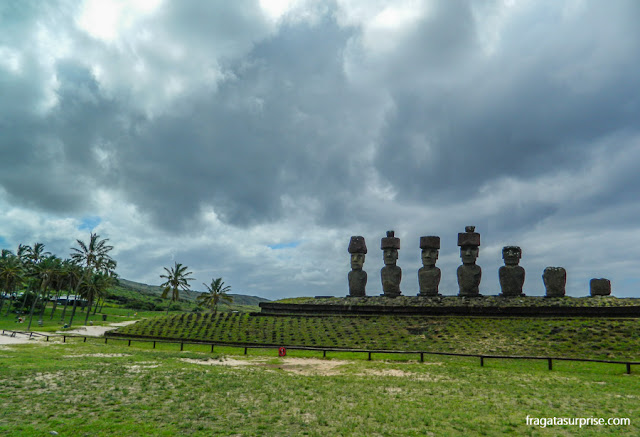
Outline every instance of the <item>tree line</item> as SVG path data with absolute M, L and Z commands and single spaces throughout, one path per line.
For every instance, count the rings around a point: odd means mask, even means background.
M 100 303 L 104 304 L 106 290 L 111 286 L 117 284 L 116 261 L 108 254 L 114 247 L 107 244 L 108 239 L 100 239 L 99 235 L 91 232 L 88 244 L 78 238 L 76 247 L 71 247 L 70 258 L 62 259 L 45 250 L 45 245 L 37 242 L 32 246 L 20 244 L 15 252 L 3 248 L 0 254 L 0 286 L 4 292 L 5 299 L 0 299 L 0 315 L 4 309 L 5 301 L 8 301 L 5 316 L 9 314 L 12 308 L 20 314 L 24 314 L 25 308 L 29 308 L 27 331 L 30 330 L 35 309 L 39 308 L 39 319 L 41 323 L 45 316 L 46 304 L 53 297 L 53 306 L 49 320 L 53 318 L 59 300 L 66 290 L 66 297 L 60 321 L 64 322 L 71 296 L 74 296 L 68 327 L 73 324 L 79 297 L 87 302 L 85 321 L 86 326 L 92 308 L 95 302 L 94 314 Z M 20 298 L 15 294 L 17 290 L 25 290 Z

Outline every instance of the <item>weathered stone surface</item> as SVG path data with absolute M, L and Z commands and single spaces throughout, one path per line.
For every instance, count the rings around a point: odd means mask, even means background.
M 480 234 L 475 232 L 475 226 L 465 226 L 465 233 L 458 233 L 458 246 L 480 246 Z
M 502 255 L 506 265 L 499 268 L 499 280 L 502 292 L 500 296 L 509 297 L 524 296 L 522 290 L 525 278 L 525 272 L 524 268 L 518 265 L 522 252 L 520 247 L 514 246 L 505 246 L 502 251 Z
M 354 297 L 362 297 L 366 296 L 367 273 L 363 271 L 363 267 L 365 260 L 365 255 L 367 251 L 365 240 L 363 236 L 352 236 L 349 244 L 348 251 L 351 255 L 351 265 L 352 271 L 348 273 L 349 292 L 349 296 Z
M 418 272 L 419 292 L 418 296 L 439 296 L 438 289 L 441 278 L 441 272 L 439 268 L 435 266 L 438 256 L 440 245 L 440 237 L 436 236 L 422 236 L 420 239 L 420 248 L 423 250 L 421 255 L 423 266 Z
M 394 231 L 387 231 L 387 237 L 381 239 L 381 248 L 383 251 L 383 258 L 385 266 L 381 270 L 381 279 L 384 296 L 391 297 L 396 297 L 401 295 L 400 286 L 402 275 L 401 268 L 396 265 L 398 257 L 398 250 L 400 247 L 400 239 L 394 236 Z
M 545 297 L 561 297 L 565 296 L 566 274 L 566 270 L 561 267 L 548 267 L 544 269 L 542 276 L 546 291 Z
M 611 293 L 611 284 L 609 280 L 604 278 L 594 278 L 590 280 L 590 292 L 591 296 L 609 296 Z
M 438 236 L 424 236 L 420 237 L 420 248 L 424 250 L 425 249 L 440 249 L 440 237 Z
M 458 244 L 460 247 L 460 254 L 463 264 L 457 268 L 457 276 L 459 288 L 459 296 L 479 296 L 479 286 L 481 279 L 481 268 L 475 264 L 479 253 L 480 238 L 480 234 L 474 232 L 475 226 L 465 226 L 465 233 L 458 233 Z
M 348 248 L 348 252 L 352 254 L 355 253 L 359 253 L 366 254 L 367 250 L 366 243 L 364 237 L 360 236 L 351 236 L 350 243 Z

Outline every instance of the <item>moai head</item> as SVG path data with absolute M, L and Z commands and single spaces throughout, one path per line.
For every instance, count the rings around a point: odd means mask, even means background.
M 367 253 L 367 249 L 364 237 L 360 236 L 352 236 L 349 244 L 348 251 L 351 255 L 351 266 L 352 270 L 362 270 L 365 260 L 365 254 Z
M 518 265 L 522 255 L 522 251 L 520 247 L 516 246 L 505 246 L 502 250 L 502 255 L 504 262 L 506 266 L 514 266 Z
M 387 232 L 387 237 L 381 239 L 381 248 L 383 251 L 383 256 L 384 264 L 388 266 L 396 265 L 396 262 L 398 258 L 398 251 L 400 248 L 400 239 L 394 236 L 395 234 L 393 230 Z
M 460 254 L 463 264 L 467 265 L 475 263 L 479 253 L 480 239 L 480 234 L 475 232 L 475 226 L 465 226 L 465 233 L 458 233 L 458 246 L 460 246 Z
M 420 239 L 420 248 L 423 250 L 421 255 L 423 266 L 435 266 L 436 262 L 438 258 L 438 254 L 440 246 L 440 237 L 436 236 L 421 236 Z

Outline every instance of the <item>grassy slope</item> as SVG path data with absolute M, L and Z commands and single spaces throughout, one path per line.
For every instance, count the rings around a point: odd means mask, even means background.
M 118 329 L 118 333 L 152 337 L 179 338 L 237 343 L 255 343 L 291 346 L 313 346 L 397 350 L 417 350 L 512 355 L 561 356 L 572 357 L 640 360 L 640 326 L 636 319 L 570 318 L 479 318 L 457 317 L 399 317 L 387 316 L 365 317 L 300 317 L 288 316 L 274 317 L 224 313 L 216 316 L 209 314 L 184 314 L 146 320 Z
M 352 354 L 340 354 L 348 360 L 328 374 L 303 372 L 304 366 L 286 363 L 271 352 L 258 364 L 237 367 L 207 366 L 182 362 L 183 357 L 203 362 L 212 356 L 205 347 L 190 346 L 188 351 L 126 347 L 126 343 L 77 342 L 44 345 L 27 344 L 0 348 L 0 434 L 10 436 L 36 436 L 55 431 L 62 435 L 110 436 L 115 435 L 203 436 L 218 435 L 360 435 L 364 436 L 465 435 L 519 435 L 546 436 L 640 435 L 638 374 L 625 375 L 617 365 L 559 362 L 551 373 L 539 362 L 517 361 L 488 361 L 483 368 L 473 359 L 436 357 L 423 364 L 412 361 L 368 361 Z M 545 429 L 525 424 L 526 415 L 534 417 L 630 417 L 632 425 L 600 427 L 553 426 Z M 308 356 L 311 352 L 292 352 Z

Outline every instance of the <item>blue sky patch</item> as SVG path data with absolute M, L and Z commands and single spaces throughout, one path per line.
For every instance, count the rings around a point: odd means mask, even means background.
M 102 220 L 99 216 L 89 216 L 87 217 L 83 217 L 81 220 L 81 224 L 78 226 L 78 230 L 87 230 L 91 232 L 94 228 L 100 224 Z
M 7 242 L 4 237 L 0 236 L 0 248 L 7 248 Z
M 300 243 L 300 241 L 292 241 L 294 242 L 284 243 L 280 243 L 272 245 L 268 245 L 269 248 L 276 250 L 282 249 L 293 248 L 297 247 Z

